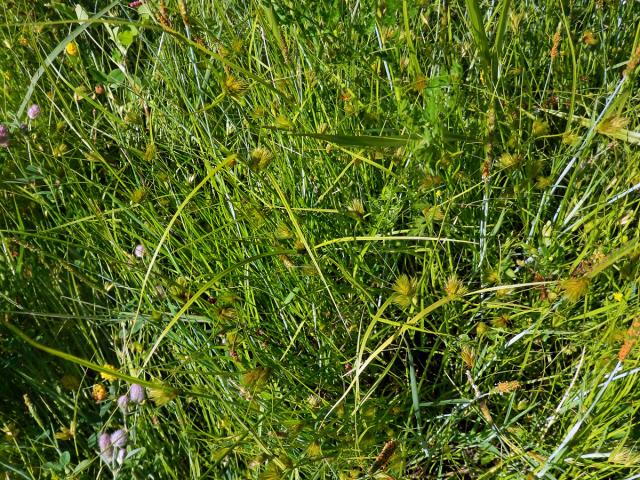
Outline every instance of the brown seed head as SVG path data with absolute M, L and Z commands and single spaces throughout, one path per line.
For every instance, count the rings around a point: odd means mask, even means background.
M 496 385 L 495 390 L 497 393 L 504 394 L 512 392 L 519 389 L 521 386 L 520 382 L 516 380 L 508 381 L 500 382 Z
M 638 337 L 640 334 L 640 317 L 638 317 L 633 320 L 632 324 L 629 328 L 626 333 L 624 342 L 618 354 L 618 358 L 620 362 L 624 361 L 630 352 L 637 341 Z
M 559 30 L 557 31 L 556 31 L 553 37 L 553 42 L 552 47 L 550 53 L 551 58 L 554 59 L 558 56 L 559 52 L 559 46 L 561 39 L 561 35 Z

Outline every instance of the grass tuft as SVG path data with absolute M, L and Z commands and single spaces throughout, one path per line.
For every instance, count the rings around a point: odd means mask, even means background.
M 0 371 L 0 469 L 9 478 L 441 479 L 446 478 L 634 479 L 640 476 L 637 369 L 640 181 L 638 77 L 640 30 L 635 2 L 390 1 L 290 2 L 175 0 L 120 2 L 9 1 L 0 4 Z

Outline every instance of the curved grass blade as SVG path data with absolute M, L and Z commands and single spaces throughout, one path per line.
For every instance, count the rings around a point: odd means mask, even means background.
M 379 148 L 400 147 L 405 146 L 413 142 L 419 141 L 420 138 L 415 136 L 382 136 L 360 135 L 339 135 L 308 133 L 289 133 L 293 136 L 302 136 L 346 146 L 369 147 Z
M 177 390 L 162 383 L 152 382 L 125 374 L 119 371 L 101 366 L 92 362 L 68 353 L 44 345 L 32 339 L 16 326 L 7 321 L 1 323 L 14 334 L 33 347 L 51 355 L 101 373 L 112 375 L 122 380 L 132 383 L 140 384 L 141 386 L 169 391 L 175 391 Z

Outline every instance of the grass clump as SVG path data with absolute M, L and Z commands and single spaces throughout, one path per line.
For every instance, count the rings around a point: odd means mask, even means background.
M 4 381 L 0 387 L 0 469 L 9 478 L 417 478 L 637 478 L 640 434 L 635 424 L 638 318 L 638 218 L 640 178 L 637 82 L 640 39 L 634 2 L 354 2 L 168 1 L 40 3 L 12 0 L 0 5 L 0 351 Z

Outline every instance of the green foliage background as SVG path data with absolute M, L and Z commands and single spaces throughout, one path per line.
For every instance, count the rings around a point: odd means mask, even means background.
M 145 2 L 134 9 L 125 2 L 13 2 L 0 5 L 0 119 L 12 130 L 9 148 L 0 148 L 0 310 L 7 325 L 0 327 L 0 421 L 6 438 L 0 444 L 0 467 L 8 478 L 543 478 L 634 478 L 639 472 L 635 350 L 619 364 L 618 353 L 638 312 L 638 91 L 640 10 L 634 2 L 590 1 L 463 2 L 355 1 L 292 2 L 232 1 Z M 122 427 L 129 429 L 129 458 L 113 471 L 98 457 L 97 435 Z M 123 417 L 114 403 L 131 381 L 125 375 L 166 390 Z M 113 364 L 122 377 L 106 382 L 95 368 Z M 397 446 L 384 469 L 376 458 L 391 439 Z M 107 386 L 108 398 L 96 404 L 91 391 L 97 381 Z M 24 107 L 40 104 L 42 116 L 27 121 Z M 141 259 L 133 254 L 138 244 L 146 248 Z

